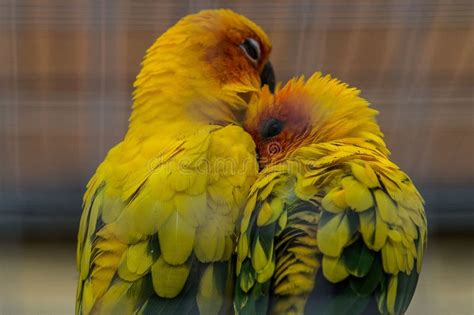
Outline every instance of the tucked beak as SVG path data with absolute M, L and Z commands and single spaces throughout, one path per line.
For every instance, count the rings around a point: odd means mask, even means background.
M 261 86 L 268 85 L 271 92 L 273 93 L 275 89 L 275 76 L 273 68 L 269 60 L 264 66 L 260 75 L 261 82 Z

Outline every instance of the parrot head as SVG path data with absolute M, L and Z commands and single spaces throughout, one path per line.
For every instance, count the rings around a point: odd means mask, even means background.
M 375 119 L 378 112 L 369 107 L 369 103 L 359 96 L 359 91 L 329 76 L 322 76 L 320 72 L 315 74 L 305 82 L 304 77 L 291 79 L 284 87 L 277 86 L 274 95 L 265 87 L 261 90 L 260 97 L 253 98 L 247 111 L 244 123 L 244 129 L 249 132 L 256 143 L 260 165 L 263 167 L 269 164 L 275 164 L 292 155 L 297 149 L 308 145 L 344 139 L 361 137 L 373 140 L 381 152 L 388 153 L 383 140 L 383 136 Z
M 252 95 L 260 91 L 261 86 L 266 85 L 273 91 L 275 83 L 274 73 L 269 60 L 271 45 L 268 37 L 259 26 L 243 16 L 229 10 L 220 9 L 218 10 L 205 10 L 198 13 L 186 16 L 160 36 L 148 50 L 142 64 L 142 68 L 134 84 L 134 102 L 131 120 L 147 121 L 154 120 L 163 125 L 172 122 L 186 120 L 191 123 L 196 122 L 207 123 L 240 123 Z

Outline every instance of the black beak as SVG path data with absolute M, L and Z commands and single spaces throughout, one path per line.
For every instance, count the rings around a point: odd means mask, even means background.
M 275 87 L 275 76 L 273 68 L 270 62 L 267 62 L 264 66 L 262 71 L 260 75 L 261 82 L 261 86 L 268 85 L 271 92 L 274 93 Z

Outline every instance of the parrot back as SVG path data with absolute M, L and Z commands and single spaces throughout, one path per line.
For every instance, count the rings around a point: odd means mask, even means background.
M 77 263 L 80 274 L 77 293 L 77 313 L 84 314 L 94 313 L 111 314 L 147 313 L 160 314 L 189 314 L 193 313 L 214 314 L 232 305 L 231 259 L 235 244 L 235 226 L 251 184 L 255 178 L 257 170 L 254 142 L 239 126 L 208 126 L 164 149 L 157 138 L 141 142 L 134 139 L 127 139 L 112 150 L 89 183 L 84 199 L 84 210 L 81 220 L 78 241 Z
M 237 271 L 238 275 L 235 296 L 235 307 L 243 315 L 270 311 L 275 314 L 366 314 L 404 314 L 414 293 L 426 244 L 427 228 L 422 198 L 407 175 L 388 159 L 386 155 L 367 142 L 350 139 L 302 147 L 283 163 L 263 169 L 251 190 L 251 195 L 245 208 L 238 245 Z

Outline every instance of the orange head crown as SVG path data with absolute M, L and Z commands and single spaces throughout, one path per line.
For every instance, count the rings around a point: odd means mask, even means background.
M 364 137 L 370 134 L 381 139 L 380 150 L 388 153 L 382 140 L 383 136 L 375 120 L 377 113 L 374 109 L 369 108 L 369 103 L 359 96 L 359 91 L 328 76 L 321 77 L 321 73 L 317 73 L 305 82 L 304 77 L 291 79 L 283 88 L 278 87 L 273 96 L 267 88 L 262 89 L 260 96 L 253 98 L 249 106 L 244 124 L 244 128 L 250 133 L 256 143 L 261 165 L 277 163 L 291 154 L 300 147 L 316 143 L 321 143 L 355 137 Z

